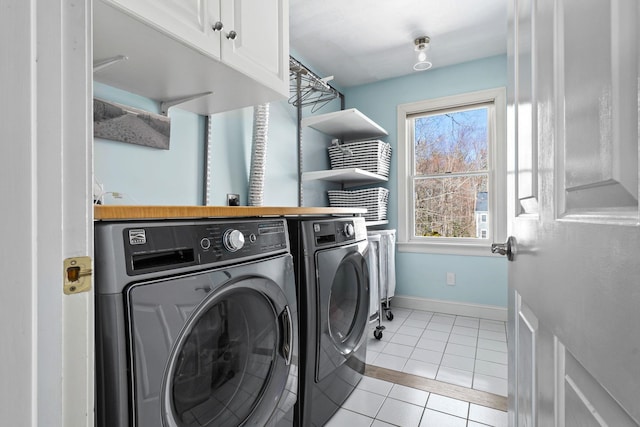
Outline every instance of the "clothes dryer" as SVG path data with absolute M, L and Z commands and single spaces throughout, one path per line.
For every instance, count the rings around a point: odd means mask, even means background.
M 296 412 L 296 420 L 300 426 L 322 426 L 333 416 L 358 384 L 364 374 L 366 354 L 366 333 L 368 329 L 369 289 L 368 265 L 366 260 L 367 234 L 364 218 L 357 217 L 341 218 L 324 218 L 288 220 L 298 288 L 298 301 L 300 325 L 300 367 L 299 396 Z
M 266 426 L 291 426 L 296 399 L 298 370 L 297 309 L 293 264 L 289 249 L 286 221 L 282 219 L 250 220 L 122 222 L 100 222 L 95 225 L 96 263 L 96 422 L 99 427 Z

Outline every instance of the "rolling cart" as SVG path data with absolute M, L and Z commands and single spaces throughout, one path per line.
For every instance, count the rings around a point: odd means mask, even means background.
M 379 233 L 369 232 L 367 237 L 369 242 L 368 255 L 370 290 L 369 321 L 371 323 L 377 322 L 377 325 L 373 333 L 375 338 L 379 340 L 382 338 L 382 332 L 385 328 L 381 322 L 383 309 L 382 308 L 382 301 L 380 297 L 380 250 L 381 236 Z
M 396 283 L 395 276 L 395 230 L 377 230 L 368 232 L 369 248 L 370 298 L 370 322 L 378 322 L 373 336 L 378 340 L 382 338 L 382 332 L 385 328 L 382 324 L 382 318 L 383 314 L 391 322 L 394 318 L 390 305 L 390 300 L 394 296 Z
M 395 254 L 396 232 L 395 228 L 387 230 L 376 230 L 375 233 L 380 235 L 379 256 L 379 288 L 380 296 L 383 312 L 388 321 L 392 321 L 394 317 L 391 309 L 390 302 L 395 294 L 396 281 L 395 268 Z

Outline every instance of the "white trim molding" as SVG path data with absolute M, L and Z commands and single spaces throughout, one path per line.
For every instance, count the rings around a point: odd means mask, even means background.
M 433 254 L 446 254 L 473 256 L 494 257 L 501 257 L 501 255 L 492 253 L 490 245 L 485 243 L 477 244 L 455 244 L 443 242 L 442 243 L 434 242 L 428 244 L 416 242 L 408 242 L 406 243 L 397 243 L 396 245 L 398 252 L 424 253 Z
M 63 290 L 64 260 L 68 258 L 93 255 L 92 156 L 92 42 L 91 38 L 92 2 L 88 0 L 2 0 L 0 4 L 0 50 L 4 59 L 0 62 L 0 92 L 3 96 L 0 111 L 3 123 L 0 127 L 0 169 L 2 176 L 0 195 L 12 207 L 3 211 L 3 237 L 5 244 L 0 257 L 3 285 L 0 294 L 0 335 L 4 340 L 0 350 L 0 375 L 3 385 L 0 389 L 0 423 L 7 426 L 90 427 L 94 425 L 94 330 L 93 295 L 92 291 L 66 295 Z
M 428 311 L 454 315 L 473 317 L 490 320 L 507 321 L 507 307 L 448 301 L 409 296 L 395 295 L 392 300 L 392 309 L 395 307 Z

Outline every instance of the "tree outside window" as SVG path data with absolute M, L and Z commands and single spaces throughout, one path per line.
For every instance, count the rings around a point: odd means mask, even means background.
M 412 118 L 414 141 L 414 173 L 413 177 L 414 195 L 414 236 L 461 238 L 483 238 L 478 224 L 487 212 L 486 204 L 489 187 L 488 142 L 488 111 L 486 107 L 420 115 Z

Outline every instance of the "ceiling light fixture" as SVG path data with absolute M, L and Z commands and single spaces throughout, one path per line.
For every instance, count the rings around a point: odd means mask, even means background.
M 428 59 L 428 51 L 430 47 L 430 38 L 426 36 L 415 39 L 414 44 L 415 45 L 414 49 L 416 52 L 417 61 L 413 67 L 417 71 L 422 71 L 430 69 L 432 67 L 432 63 Z

